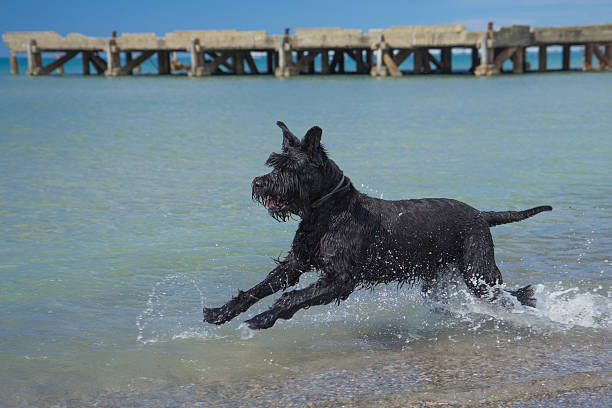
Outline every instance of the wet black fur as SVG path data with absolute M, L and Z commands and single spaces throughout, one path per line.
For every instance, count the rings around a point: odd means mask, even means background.
M 270 328 L 278 318 L 289 319 L 300 309 L 346 299 L 358 287 L 390 282 L 411 283 L 422 281 L 424 289 L 429 288 L 447 265 L 456 265 L 469 288 L 478 296 L 496 296 L 493 287 L 504 282 L 494 259 L 494 247 L 489 227 L 522 220 L 540 212 L 552 210 L 548 205 L 523 211 L 483 212 L 457 200 L 437 198 L 390 201 L 370 197 L 358 191 L 320 145 L 322 130 L 316 126 L 310 129 L 301 141 L 281 122 L 277 122 L 283 131 L 282 153 L 272 153 L 266 163 L 274 169 L 269 174 L 253 179 L 252 197 L 265 205 L 275 219 L 284 221 L 293 214 L 300 217 L 301 221 L 287 257 L 279 263 L 260 284 L 240 293 L 220 308 L 204 308 L 204 321 L 216 324 L 227 322 L 263 298 L 296 284 L 301 274 L 314 269 L 322 272 L 320 280 L 303 289 L 286 292 L 266 311 L 248 320 L 247 324 L 254 329 Z M 523 305 L 536 306 L 531 286 L 511 292 Z M 325 196 L 336 189 L 335 193 Z

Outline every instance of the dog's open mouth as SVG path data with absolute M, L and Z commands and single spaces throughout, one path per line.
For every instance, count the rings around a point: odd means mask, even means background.
M 276 211 L 280 211 L 285 209 L 287 206 L 287 202 L 282 200 L 278 195 L 276 198 L 270 197 L 266 198 L 264 202 L 264 206 L 270 210 Z
M 272 216 L 275 220 L 285 222 L 290 216 L 291 212 L 289 203 L 281 198 L 280 196 L 266 196 L 260 197 L 256 197 L 256 200 L 266 207 L 270 216 Z

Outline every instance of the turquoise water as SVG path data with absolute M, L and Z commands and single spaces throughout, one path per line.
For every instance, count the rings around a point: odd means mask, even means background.
M 420 369 L 419 376 L 442 376 L 444 362 L 431 366 L 444 349 L 457 358 L 487 351 L 487 357 L 471 374 L 503 368 L 502 359 L 518 361 L 533 350 L 526 378 L 545 379 L 584 372 L 609 374 L 612 321 L 611 277 L 612 247 L 612 114 L 612 77 L 611 73 L 529 75 L 479 79 L 468 76 L 409 77 L 396 80 L 353 77 L 275 79 L 267 77 L 164 78 L 42 77 L 9 76 L 6 68 L 0 75 L 0 397 L 6 405 L 40 406 L 64 404 L 67 399 L 109 406 L 116 396 L 173 389 L 173 401 L 190 401 L 181 386 L 192 385 L 204 389 L 220 382 L 230 387 L 256 380 L 266 384 L 268 376 L 316 375 L 334 370 L 360 370 L 370 362 L 400 360 Z M 508 287 L 537 284 L 539 308 L 508 310 L 474 300 L 461 286 L 441 293 L 442 300 L 423 300 L 418 289 L 389 287 L 354 293 L 346 303 L 308 309 L 266 331 L 252 332 L 240 323 L 268 306 L 270 298 L 221 328 L 200 323 L 202 305 L 218 305 L 262 279 L 289 247 L 297 222 L 278 223 L 250 198 L 251 179 L 267 171 L 264 162 L 271 151 L 279 151 L 281 138 L 274 121 L 283 120 L 299 135 L 316 123 L 324 129 L 323 141 L 334 159 L 362 192 L 382 198 L 452 197 L 487 210 L 521 209 L 550 203 L 555 209 L 526 221 L 493 229 L 498 262 Z M 406 380 L 408 389 L 430 383 Z M 470 385 L 470 373 L 460 380 Z M 480 381 L 496 381 L 493 375 Z

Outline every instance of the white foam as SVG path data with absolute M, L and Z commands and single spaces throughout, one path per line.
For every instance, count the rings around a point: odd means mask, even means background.
M 535 293 L 537 308 L 530 311 L 536 315 L 570 327 L 575 325 L 584 327 L 597 328 L 612 328 L 612 300 L 609 298 L 596 293 L 599 288 L 591 292 L 584 291 L 574 287 L 562 290 L 556 290 L 540 284 L 535 286 Z
M 542 284 L 534 285 L 536 302 L 536 308 L 522 306 L 515 297 L 511 296 L 508 292 L 502 291 L 494 302 L 489 302 L 475 298 L 464 285 L 457 284 L 450 291 L 447 286 L 430 301 L 437 307 L 441 306 L 456 317 L 464 321 L 472 321 L 475 325 L 474 330 L 479 329 L 481 324 L 478 320 L 477 316 L 487 316 L 499 321 L 510 322 L 515 325 L 533 328 L 540 328 L 566 330 L 576 326 L 592 328 L 612 328 L 612 299 L 597 293 L 599 287 L 592 291 L 588 291 L 577 287 L 565 288 L 558 288 Z

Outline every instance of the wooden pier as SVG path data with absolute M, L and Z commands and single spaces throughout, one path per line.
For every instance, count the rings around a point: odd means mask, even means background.
M 612 24 L 562 27 L 534 27 L 515 25 L 494 30 L 491 22 L 486 31 L 467 31 L 464 25 L 440 26 L 402 26 L 364 31 L 336 28 L 314 28 L 296 29 L 293 35 L 287 29 L 284 35 L 269 35 L 264 31 L 217 30 L 213 31 L 176 31 L 159 38 L 154 34 L 138 34 L 124 33 L 118 38 L 115 33 L 109 38 L 89 37 L 79 34 L 69 34 L 65 38 L 54 32 L 13 32 L 4 34 L 2 38 L 11 51 L 10 69 L 12 74 L 18 74 L 17 53 L 28 53 L 28 75 L 37 76 L 63 73 L 64 64 L 81 54 L 83 75 L 95 74 L 110 76 L 132 75 L 146 61 L 156 57 L 157 74 L 186 73 L 194 78 L 222 74 L 249 75 L 274 75 L 284 77 L 308 74 L 365 74 L 384 77 L 400 77 L 407 73 L 416 74 L 453 73 L 452 59 L 453 49 L 461 48 L 472 54 L 469 71 L 479 76 L 498 75 L 504 73 L 503 66 L 509 59 L 512 63 L 511 73 L 522 73 L 527 70 L 526 51 L 528 47 L 538 47 L 538 72 L 550 71 L 547 61 L 547 47 L 562 46 L 562 70 L 570 70 L 570 59 L 573 46 L 584 46 L 583 71 L 612 70 Z M 43 64 L 42 53 L 51 53 L 56 56 L 52 63 Z M 189 53 L 190 65 L 181 63 L 175 55 Z M 412 70 L 403 70 L 399 67 L 412 55 Z M 257 65 L 254 56 L 265 56 L 265 66 Z M 353 61 L 354 70 L 349 73 L 344 63 L 348 59 Z

